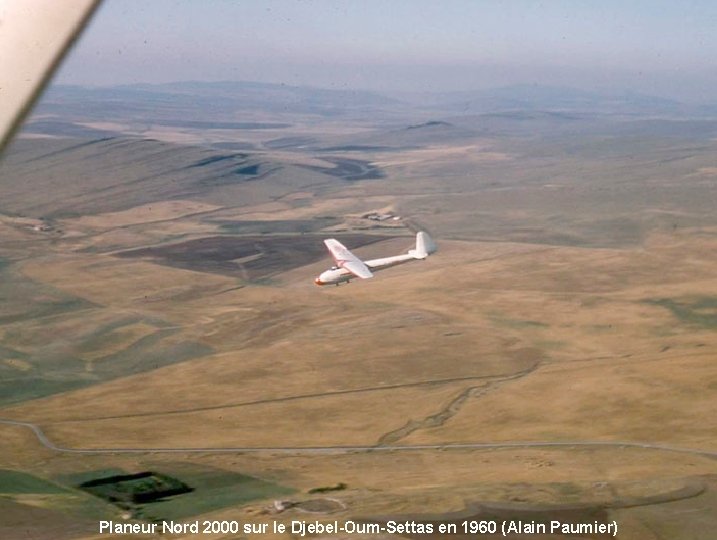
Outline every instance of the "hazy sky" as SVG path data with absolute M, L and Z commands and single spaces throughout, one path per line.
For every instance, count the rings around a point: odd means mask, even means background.
M 89 85 L 186 80 L 246 80 L 329 87 L 387 90 L 467 90 L 514 83 L 571 85 L 582 88 L 628 89 L 700 101 L 717 102 L 717 1 L 605 0 L 484 1 L 480 0 L 195 0 L 106 0 L 61 71 L 56 82 Z

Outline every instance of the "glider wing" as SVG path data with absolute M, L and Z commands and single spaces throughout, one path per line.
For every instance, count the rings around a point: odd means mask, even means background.
M 335 239 L 328 239 L 323 241 L 336 262 L 337 266 L 345 269 L 360 278 L 365 279 L 373 277 L 373 274 L 363 261 L 348 250 L 345 246 Z

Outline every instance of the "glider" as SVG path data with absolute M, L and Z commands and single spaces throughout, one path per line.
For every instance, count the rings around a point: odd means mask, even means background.
M 365 261 L 361 260 L 336 239 L 328 239 L 323 241 L 337 264 L 321 274 L 314 280 L 315 284 L 320 286 L 332 284 L 338 285 L 344 282 L 348 282 L 355 277 L 366 279 L 373 277 L 373 272 L 407 262 L 424 259 L 437 250 L 435 244 L 426 232 L 417 232 L 415 249 L 409 250 L 406 254 Z

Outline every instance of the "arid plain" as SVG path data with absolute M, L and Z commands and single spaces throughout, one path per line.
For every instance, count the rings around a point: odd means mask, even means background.
M 150 470 L 178 476 L 195 489 L 195 498 L 136 506 L 136 519 L 328 520 L 402 518 L 435 520 L 457 515 L 539 519 L 569 509 L 617 521 L 623 539 L 709 538 L 717 528 L 717 273 L 717 122 L 664 114 L 640 115 L 522 110 L 457 116 L 449 110 L 369 100 L 336 112 L 248 106 L 209 117 L 177 97 L 196 94 L 208 100 L 229 88 L 173 90 L 146 121 L 147 109 L 103 109 L 101 96 L 81 107 L 65 94 L 46 102 L 0 164 L 0 356 L 0 418 L 38 426 L 45 440 L 26 425 L 0 424 L 0 502 L 16 521 L 0 523 L 3 538 L 96 538 L 98 518 L 122 521 L 123 510 L 77 489 L 81 479 Z M 414 232 L 423 227 L 433 235 L 440 250 L 430 258 L 342 286 L 318 288 L 312 279 L 332 263 L 321 240 L 336 236 L 363 258 L 399 254 L 412 246 Z M 340 505 L 309 514 L 299 506 L 265 515 L 275 499 Z M 219 488 L 205 478 L 238 478 Z M 398 217 L 381 221 L 366 218 L 371 212 Z M 241 483 L 248 478 L 263 482 L 254 491 Z

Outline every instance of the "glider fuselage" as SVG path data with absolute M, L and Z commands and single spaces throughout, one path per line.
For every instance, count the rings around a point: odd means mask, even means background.
M 317 277 L 314 281 L 317 285 L 321 285 L 338 284 L 347 282 L 357 277 L 350 271 L 340 267 L 335 266 L 330 269 L 325 271 Z M 409 255 L 400 255 L 393 257 L 388 257 L 374 260 L 364 261 L 364 264 L 373 272 L 380 270 L 406 262 L 416 260 L 416 257 Z
M 372 277 L 373 272 L 414 260 L 424 259 L 436 250 L 435 245 L 425 232 L 419 232 L 416 237 L 416 248 L 409 250 L 406 254 L 364 261 L 359 259 L 337 240 L 333 239 L 325 240 L 325 244 L 336 261 L 336 265 L 320 274 L 313 282 L 317 285 L 337 285 L 358 277 L 364 279 Z

